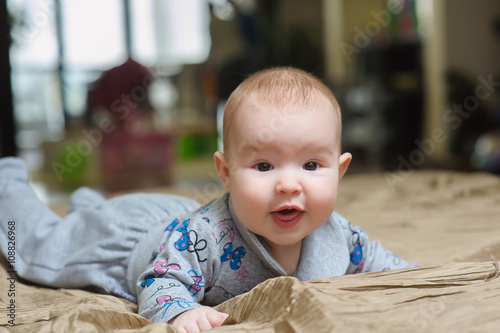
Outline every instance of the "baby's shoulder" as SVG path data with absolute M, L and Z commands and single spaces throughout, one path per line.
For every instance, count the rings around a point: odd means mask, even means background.
M 172 223 L 172 228 L 179 224 L 183 225 L 189 230 L 195 229 L 202 230 L 211 231 L 223 225 L 227 225 L 232 219 L 228 206 L 226 197 L 223 196 L 219 198 L 199 207 L 192 211 L 176 218 Z
M 359 226 L 353 225 L 344 217 L 338 213 L 334 212 L 331 217 L 332 223 L 339 226 L 345 238 L 351 242 L 353 238 L 354 239 L 359 240 L 360 238 L 367 237 L 366 233 L 363 228 Z
M 360 234 L 364 233 L 363 229 L 357 226 L 353 226 L 347 219 L 335 211 L 327 222 L 330 223 L 330 227 L 336 229 L 337 232 L 342 232 L 345 237 L 349 239 L 352 237 L 353 233 L 356 234 Z
M 330 220 L 341 225 L 346 225 L 350 224 L 348 220 L 338 213 L 337 212 L 333 212 Z
M 344 217 L 338 213 L 337 212 L 333 212 L 326 224 L 330 224 L 330 227 L 334 228 L 338 231 L 341 230 L 345 232 L 351 228 L 351 225 L 349 221 Z

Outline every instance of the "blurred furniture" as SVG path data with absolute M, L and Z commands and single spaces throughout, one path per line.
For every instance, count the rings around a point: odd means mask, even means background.
M 343 138 L 346 149 L 357 149 L 367 153 L 369 158 L 379 164 L 385 169 L 393 169 L 400 163 L 398 156 L 406 157 L 411 151 L 417 148 L 415 140 L 420 139 L 422 135 L 423 101 L 421 52 L 421 44 L 418 40 L 401 42 L 393 41 L 387 44 L 378 45 L 374 44 L 362 49 L 357 58 L 357 65 L 355 83 L 346 91 L 345 110 L 345 134 Z

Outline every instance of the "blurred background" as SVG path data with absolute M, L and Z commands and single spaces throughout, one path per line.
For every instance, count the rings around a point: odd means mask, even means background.
M 0 3 L 1 40 L 0 45 L 0 156 L 18 155 L 27 161 L 34 181 L 47 194 L 64 193 L 84 184 L 106 191 L 126 190 L 165 185 L 188 189 L 201 196 L 218 191 L 219 185 L 211 157 L 220 144 L 220 121 L 226 99 L 235 87 L 249 74 L 269 66 L 290 65 L 312 72 L 330 86 L 339 100 L 343 114 L 343 150 L 352 152 L 354 159 L 348 174 L 409 171 L 425 168 L 500 173 L 500 0 L 490 0 L 107 0 L 7 0 Z

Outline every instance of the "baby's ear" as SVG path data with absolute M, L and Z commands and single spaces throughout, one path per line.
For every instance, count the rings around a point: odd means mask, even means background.
M 349 153 L 345 153 L 341 155 L 339 159 L 339 181 L 340 181 L 346 172 L 350 163 L 352 159 L 352 155 Z
M 225 188 L 228 193 L 230 192 L 229 179 L 229 169 L 225 155 L 222 152 L 218 151 L 214 154 L 214 160 L 216 169 L 221 180 Z

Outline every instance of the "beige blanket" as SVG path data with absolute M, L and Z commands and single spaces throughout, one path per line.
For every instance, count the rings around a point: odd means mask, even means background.
M 306 282 L 287 277 L 269 280 L 254 288 L 251 292 L 234 298 L 220 305 L 218 309 L 230 314 L 223 327 L 217 328 L 212 332 L 458 332 L 500 332 L 500 283 L 498 266 L 492 256 L 500 258 L 500 178 L 484 174 L 467 174 L 448 172 L 413 172 L 415 173 L 356 176 L 346 177 L 341 183 L 337 210 L 354 224 L 362 226 L 371 238 L 380 240 L 384 246 L 408 260 L 422 264 L 421 268 L 353 275 Z M 163 323 L 152 324 L 136 314 L 136 305 L 120 298 L 77 290 L 57 290 L 31 285 L 10 277 L 9 269 L 3 257 L 0 279 L 0 331 L 25 332 L 176 332 L 171 326 Z M 14 315 L 16 325 L 8 325 Z M 9 290 L 15 290 L 15 297 L 9 296 Z

